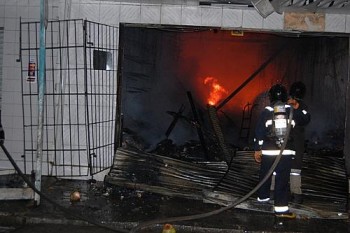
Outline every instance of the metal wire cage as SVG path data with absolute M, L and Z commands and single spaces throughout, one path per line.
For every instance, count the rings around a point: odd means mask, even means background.
M 76 19 L 78 20 L 69 20 L 49 21 L 46 30 L 46 53 L 44 109 L 42 174 L 53 176 L 86 176 L 95 174 L 109 168 L 113 164 L 114 148 L 116 107 L 117 99 L 117 69 L 118 47 L 118 28 L 88 21 Z M 38 84 L 37 80 L 39 53 L 39 22 L 20 22 L 20 48 L 22 87 L 24 154 L 24 171 L 27 173 L 34 170 L 37 147 L 38 105 Z

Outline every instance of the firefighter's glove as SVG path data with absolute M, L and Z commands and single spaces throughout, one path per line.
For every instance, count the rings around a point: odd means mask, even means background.
M 300 105 L 298 101 L 298 100 L 291 98 L 289 98 L 287 102 L 287 103 L 293 107 L 294 109 L 298 109 Z
M 261 163 L 262 155 L 262 151 L 261 150 L 259 151 L 255 151 L 254 154 L 254 158 L 257 163 Z
M 5 133 L 3 128 L 1 124 L 0 127 L 0 144 L 4 144 L 5 138 Z

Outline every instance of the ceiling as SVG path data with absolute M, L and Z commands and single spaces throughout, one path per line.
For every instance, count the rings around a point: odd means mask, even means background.
M 346 0 L 202 0 L 198 2 L 202 5 L 227 4 L 233 5 L 239 7 L 255 7 L 260 14 L 264 17 L 266 17 L 274 12 L 281 13 L 289 11 L 298 12 L 312 12 L 317 13 L 322 12 L 327 13 L 346 14 L 350 14 L 350 1 Z

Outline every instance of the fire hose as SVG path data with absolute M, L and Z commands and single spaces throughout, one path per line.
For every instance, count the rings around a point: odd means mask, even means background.
M 70 210 L 62 206 L 53 200 L 45 194 L 36 188 L 35 186 L 21 170 L 16 163 L 6 148 L 3 143 L 0 145 L 2 149 L 13 166 L 22 179 L 24 180 L 29 187 L 41 197 L 46 200 L 53 205 L 66 214 L 72 217 L 86 222 L 96 226 L 117 232 L 126 233 L 130 232 L 124 229 L 118 229 L 110 227 L 109 226 L 98 223 L 91 220 L 86 219 L 83 217 L 77 214 L 72 213 L 72 210 Z
M 129 231 L 124 229 L 118 229 L 89 220 L 77 214 L 72 213 L 72 211 L 67 209 L 51 199 L 51 198 L 36 188 L 35 186 L 26 176 L 21 170 L 16 163 L 4 145 L 5 144 L 0 144 L 2 149 L 12 165 L 20 176 L 26 183 L 35 192 L 50 203 L 55 206 L 60 210 L 70 216 L 81 220 L 96 226 L 117 232 L 126 233 L 134 233 L 142 229 L 153 225 L 172 222 L 186 221 L 200 219 L 215 215 L 221 213 L 238 205 L 249 198 L 251 196 L 263 185 L 272 174 L 279 162 L 281 158 L 283 152 L 287 144 L 290 132 L 293 115 L 293 108 L 291 108 L 288 125 L 287 126 L 286 136 L 279 153 L 267 174 L 250 192 L 233 203 L 229 205 L 216 210 L 204 213 L 199 214 L 167 218 L 159 219 L 143 222 L 138 225 L 134 227 Z
M 143 222 L 131 229 L 129 233 L 134 233 L 144 228 L 148 227 L 152 225 L 167 223 L 173 222 L 186 221 L 200 219 L 215 215 L 221 213 L 238 205 L 249 198 L 251 196 L 264 184 L 273 173 L 281 158 L 284 150 L 286 147 L 288 141 L 291 128 L 291 125 L 293 117 L 293 108 L 291 107 L 285 138 L 281 146 L 280 151 L 265 177 L 248 193 L 233 203 L 227 206 L 208 212 L 199 214 L 183 216 L 158 219 Z

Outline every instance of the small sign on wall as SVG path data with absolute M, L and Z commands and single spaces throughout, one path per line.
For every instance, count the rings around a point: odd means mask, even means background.
M 323 13 L 301 13 L 289 12 L 285 12 L 284 17 L 284 29 L 289 30 L 311 31 L 323 32 L 325 29 L 325 14 Z
M 34 58 L 30 58 L 30 60 L 28 64 L 28 69 L 27 82 L 34 83 L 32 82 L 36 82 L 36 63 Z

